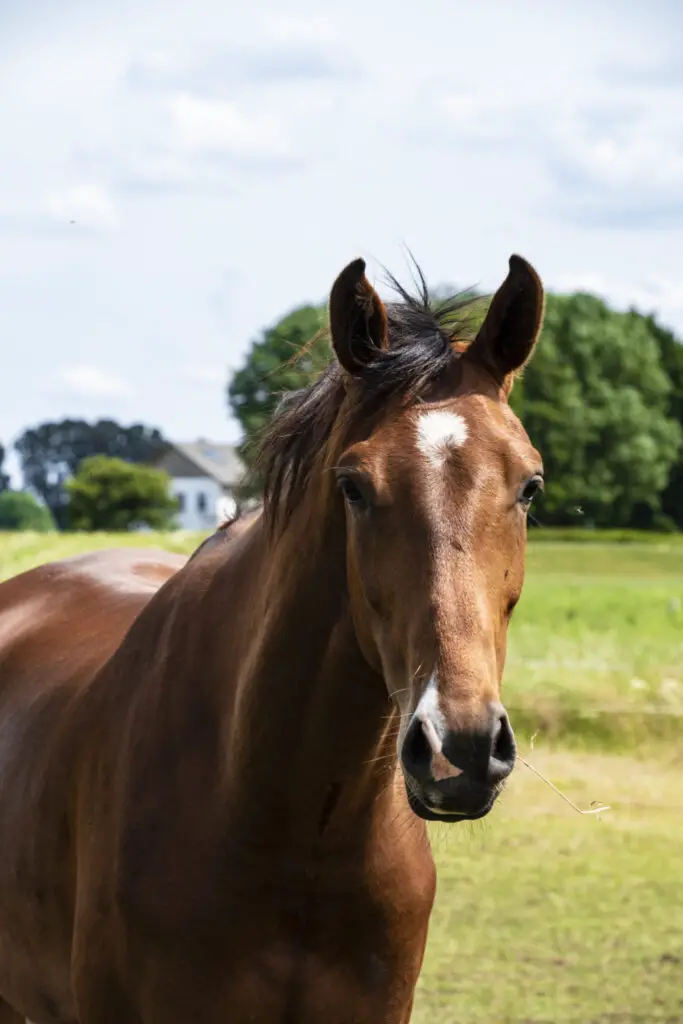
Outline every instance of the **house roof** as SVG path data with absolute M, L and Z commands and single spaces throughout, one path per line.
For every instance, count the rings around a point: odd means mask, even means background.
M 211 477 L 223 486 L 231 486 L 240 482 L 245 472 L 245 468 L 233 446 L 225 444 L 215 443 L 202 438 L 194 442 L 172 443 L 171 447 L 190 461 L 207 476 Z

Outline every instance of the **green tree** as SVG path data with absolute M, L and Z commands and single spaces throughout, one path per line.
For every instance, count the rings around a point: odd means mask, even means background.
M 531 363 L 512 392 L 512 403 L 544 457 L 547 474 L 546 494 L 539 504 L 538 518 L 547 523 L 661 527 L 674 520 L 683 526 L 683 465 L 677 461 L 683 439 L 683 346 L 651 317 L 614 311 L 594 295 L 580 293 L 566 296 L 548 295 L 542 342 Z M 243 368 L 235 375 L 228 389 L 229 403 L 243 429 L 243 458 L 251 466 L 257 437 L 283 394 L 307 385 L 327 364 L 331 356 L 328 340 L 319 333 L 326 320 L 325 308 L 306 306 L 295 310 L 253 343 Z M 469 312 L 474 324 L 484 316 L 488 301 L 482 297 Z M 442 286 L 430 294 L 436 304 L 453 290 Z M 311 339 L 316 339 L 300 359 L 295 358 Z M 258 481 L 252 478 L 250 493 L 258 492 Z
M 668 414 L 683 427 L 683 345 L 673 332 L 659 324 L 653 315 L 644 316 L 631 309 L 630 316 L 643 319 L 658 348 L 661 363 L 668 377 L 671 386 L 667 408 Z M 661 514 L 673 524 L 683 530 L 683 460 L 679 457 L 672 466 L 667 484 L 661 496 Z M 661 521 L 656 514 L 652 515 L 647 507 L 639 506 L 634 517 L 633 526 L 646 527 L 657 526 Z
M 241 454 L 247 466 L 252 467 L 255 448 L 260 433 L 269 420 L 282 396 L 307 385 L 324 369 L 331 359 L 330 343 L 323 331 L 326 324 L 326 308 L 307 305 L 295 309 L 275 325 L 265 330 L 252 344 L 244 365 L 234 376 L 228 387 L 228 403 L 243 430 Z M 302 349 L 308 345 L 308 349 L 302 354 Z
M 646 318 L 630 313 L 617 313 L 595 296 L 581 293 L 567 296 L 548 295 L 542 340 L 521 382 L 513 389 L 512 402 L 534 442 L 543 454 L 547 477 L 546 490 L 538 515 L 543 522 L 578 523 L 577 510 L 597 526 L 628 525 L 636 508 L 649 509 L 652 516 L 660 509 L 660 496 L 665 489 L 683 439 L 681 426 L 671 414 L 671 385 Z
M 0 530 L 47 532 L 55 529 L 55 525 L 49 510 L 46 506 L 40 504 L 33 495 L 27 492 L 5 489 L 0 492 Z
M 83 460 L 76 475 L 64 485 L 68 496 L 68 522 L 73 529 L 91 531 L 99 530 L 126 531 L 137 525 L 145 525 L 157 529 L 170 528 L 177 508 L 177 501 L 168 493 L 169 478 L 165 471 L 104 456 L 92 456 Z
M 50 509 L 59 526 L 64 527 L 67 522 L 67 497 L 65 489 L 65 482 L 76 473 L 81 462 L 87 457 L 100 454 L 124 459 L 136 463 L 150 462 L 165 449 L 166 443 L 159 430 L 138 423 L 127 427 L 112 420 L 100 420 L 94 423 L 78 420 L 67 419 L 59 422 L 47 422 L 25 431 L 15 444 L 20 459 L 25 485 L 41 496 Z
M 0 445 L 0 494 L 9 488 L 10 484 L 10 477 L 3 471 L 5 456 L 5 449 L 1 442 Z

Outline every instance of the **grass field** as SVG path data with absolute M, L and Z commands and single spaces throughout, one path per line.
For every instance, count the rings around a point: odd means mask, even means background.
M 596 741 L 600 744 L 641 741 L 652 736 L 679 737 L 683 727 L 683 545 L 678 541 L 634 544 L 531 543 L 528 549 L 526 586 L 511 627 L 505 682 L 505 700 L 520 727 L 524 721 L 552 736 Z
M 612 806 L 600 819 L 579 816 L 521 764 L 513 774 L 509 789 L 488 819 L 470 826 L 434 827 L 433 840 L 439 868 L 438 898 L 412 1024 L 683 1024 L 683 743 L 683 545 L 678 537 L 622 544 L 623 537 L 583 544 L 545 537 L 529 547 L 527 584 L 511 630 L 504 696 L 519 734 L 541 726 L 545 739 L 529 759 L 582 807 L 597 799 Z M 193 551 L 201 537 L 179 535 L 71 536 L 0 535 L 0 577 L 9 576 L 40 562 L 111 544 L 158 545 L 178 551 Z M 655 737 L 678 739 L 678 743 L 654 743 Z
M 643 762 L 625 755 L 536 751 L 530 759 L 584 808 L 595 798 L 613 806 L 600 819 L 579 816 L 521 765 L 514 771 L 508 792 L 487 820 L 467 826 L 438 826 L 433 839 L 439 869 L 438 896 L 412 1024 L 615 1024 L 683 1023 L 683 786 L 683 751 Z
M 632 543 L 546 539 L 549 532 L 533 531 L 527 559 L 527 579 L 522 599 L 512 622 L 505 680 L 505 699 L 518 730 L 573 742 L 630 746 L 656 737 L 678 737 L 683 729 L 683 544 L 678 536 Z M 198 535 L 172 534 L 72 535 L 0 534 L 0 579 L 44 561 L 115 544 L 156 545 L 190 553 L 202 538 Z

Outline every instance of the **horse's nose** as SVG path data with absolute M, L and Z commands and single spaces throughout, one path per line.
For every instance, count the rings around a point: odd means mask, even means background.
M 516 747 L 513 733 L 506 710 L 499 703 L 493 703 L 488 706 L 487 724 L 477 729 L 464 731 L 449 729 L 441 716 L 434 722 L 430 716 L 414 717 L 406 733 L 402 749 L 402 760 L 407 772 L 418 782 L 424 783 L 433 780 L 433 760 L 435 755 L 440 754 L 455 768 L 468 777 L 469 781 L 492 787 L 504 781 L 513 770 L 516 758 Z
M 516 758 L 516 746 L 513 733 L 507 713 L 501 704 L 489 704 L 488 727 L 470 734 L 450 730 L 444 737 L 442 749 L 444 755 L 451 764 L 460 769 L 474 781 L 490 786 L 494 786 L 504 781 L 513 770 Z

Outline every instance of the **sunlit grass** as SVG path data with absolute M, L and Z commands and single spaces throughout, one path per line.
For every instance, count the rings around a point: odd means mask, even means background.
M 534 531 L 529 547 L 525 589 L 511 626 L 504 695 L 518 730 L 571 740 L 634 744 L 654 737 L 679 735 L 683 727 L 683 544 L 678 536 L 653 538 L 639 543 L 536 541 L 541 531 Z M 116 545 L 157 546 L 187 554 L 197 547 L 203 534 L 173 532 L 165 534 L 0 534 L 0 579 L 40 563 L 88 550 Z
M 505 682 L 505 700 L 520 721 L 561 735 L 567 732 L 605 740 L 623 735 L 636 740 L 660 733 L 677 733 L 683 725 L 683 646 L 683 545 L 663 543 L 632 545 L 546 543 L 529 545 L 526 585 L 511 627 Z
M 683 788 L 680 783 L 683 760 L 645 761 L 619 756 L 544 751 L 534 751 L 533 761 L 583 807 L 596 798 L 612 806 L 600 819 L 579 816 L 522 766 L 517 769 L 502 803 L 485 821 L 471 826 L 438 826 L 433 837 L 439 872 L 438 895 L 412 1024 L 585 1024 L 615 1022 L 630 1024 L 683 1020 L 683 915 L 679 912 L 683 884 Z

